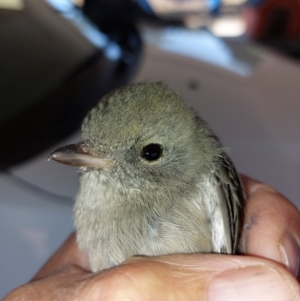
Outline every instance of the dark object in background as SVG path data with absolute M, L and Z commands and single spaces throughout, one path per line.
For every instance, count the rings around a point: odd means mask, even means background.
M 18 10 L 0 9 L 0 137 L 1 141 L 0 154 L 0 170 L 6 169 L 25 160 L 29 159 L 70 134 L 79 127 L 84 116 L 98 101 L 108 91 L 128 82 L 138 66 L 142 47 L 141 40 L 130 17 L 125 16 L 119 23 L 115 19 L 116 28 L 123 28 L 122 32 L 115 31 L 111 37 L 112 30 L 105 32 L 88 20 L 79 8 L 75 7 L 71 2 L 61 1 L 61 7 L 56 0 L 57 7 L 53 7 L 44 1 L 24 0 L 24 9 Z M 127 25 L 125 29 L 121 23 L 125 21 Z
M 295 58 L 300 58 L 300 1 L 296 0 L 249 0 L 244 4 L 243 13 L 247 27 L 247 33 L 250 39 L 258 41 L 266 45 L 276 49 L 286 54 Z
M 122 59 L 118 67 L 118 71 L 122 73 L 132 65 L 140 55 L 141 47 L 141 41 L 139 37 L 139 34 L 135 26 L 137 19 L 137 15 L 141 12 L 137 4 L 130 0 L 84 0 L 83 13 L 103 32 L 104 32 L 109 36 L 110 40 L 122 46 Z

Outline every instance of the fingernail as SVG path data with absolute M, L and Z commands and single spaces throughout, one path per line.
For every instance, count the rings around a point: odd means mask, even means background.
M 210 284 L 208 294 L 208 300 L 211 301 L 266 301 L 271 301 L 294 300 L 294 295 L 283 277 L 275 270 L 261 266 L 253 266 L 224 272 L 217 276 Z
M 283 262 L 288 268 L 295 277 L 297 277 L 299 270 L 300 257 L 299 252 L 299 246 L 294 236 L 290 235 L 292 234 L 285 233 L 281 239 L 280 242 L 279 248 L 282 256 L 282 260 Z

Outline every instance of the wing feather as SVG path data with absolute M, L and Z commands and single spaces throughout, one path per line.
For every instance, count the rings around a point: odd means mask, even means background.
M 238 241 L 240 236 L 242 224 L 244 201 L 245 203 L 245 196 L 243 187 L 239 177 L 229 157 L 225 153 L 219 160 L 220 169 L 212 171 L 213 175 L 213 179 L 215 186 L 218 206 L 222 217 L 225 235 L 224 242 L 225 240 L 224 250 L 219 251 L 223 253 L 236 253 L 238 245 Z

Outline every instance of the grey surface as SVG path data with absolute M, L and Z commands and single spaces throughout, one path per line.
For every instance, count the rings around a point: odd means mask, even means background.
M 300 121 L 299 117 L 300 107 L 299 97 L 300 75 L 300 68 L 297 64 L 270 53 L 260 52 L 254 64 L 250 62 L 251 72 L 246 76 L 208 64 L 198 59 L 194 59 L 160 50 L 158 44 L 153 43 L 146 50 L 143 64 L 135 81 L 147 79 L 161 79 L 166 81 L 173 87 L 182 93 L 216 132 L 236 164 L 239 171 L 271 184 L 284 194 L 300 207 L 299 195 L 300 165 L 300 142 L 299 135 Z M 32 190 L 25 190 L 12 181 L 5 175 L 0 175 L 0 298 L 13 288 L 29 280 L 32 276 L 68 235 L 72 230 L 72 202 L 65 203 L 58 198 L 50 199 L 41 194 L 37 194 Z M 73 197 L 77 188 L 77 175 L 75 169 L 45 160 L 52 149 L 33 160 L 13 169 L 12 172 L 38 186 L 56 193 Z M 59 145 L 78 141 L 80 135 L 76 134 Z M 243 52 L 249 56 L 249 47 L 239 48 L 239 52 L 243 57 Z M 211 50 L 212 59 L 220 54 Z

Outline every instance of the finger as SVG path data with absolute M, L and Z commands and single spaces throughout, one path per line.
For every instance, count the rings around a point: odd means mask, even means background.
M 243 181 L 246 188 L 246 192 L 248 196 L 245 209 L 244 225 L 241 239 L 240 248 L 243 253 L 268 258 L 283 264 L 297 277 L 299 270 L 299 254 L 300 250 L 299 246 L 300 230 L 300 215 L 297 208 L 283 196 L 267 185 L 258 182 L 244 176 Z
M 89 279 L 93 274 L 85 271 L 78 267 L 74 265 L 69 265 L 62 267 L 51 274 L 45 275 L 42 277 L 31 280 L 29 283 L 19 287 L 10 292 L 2 301 L 15 301 L 19 300 L 26 301 L 45 301 L 62 300 L 66 301 L 85 300 L 81 298 L 77 298 L 79 294 L 84 292 L 85 286 L 89 283 Z
M 30 283 L 11 292 L 3 301 L 13 301 L 17 300 L 32 301 L 68 300 L 89 301 L 103 300 L 110 301 L 117 301 L 121 300 L 132 301 L 166 300 L 213 301 L 281 301 L 285 300 L 294 301 L 299 301 L 300 292 L 299 285 L 293 276 L 285 269 L 274 262 L 259 258 L 244 256 L 185 254 L 147 258 L 143 257 L 131 258 L 118 267 L 98 273 L 79 272 L 68 267 L 53 274 Z
M 76 234 L 72 233 L 68 238 L 50 258 L 38 272 L 34 277 L 33 280 L 45 277 L 62 268 L 62 267 L 74 265 L 81 269 L 89 271 L 90 269 L 87 254 L 80 250 L 77 244 L 76 238 Z
M 175 255 L 147 258 L 133 258 L 114 269 L 108 270 L 90 281 L 87 290 L 88 294 L 83 300 L 104 300 L 115 301 L 124 300 L 128 301 L 139 300 L 170 300 L 242 301 L 268 301 L 299 300 L 300 292 L 298 283 L 290 273 L 276 263 L 258 258 L 242 256 L 208 255 L 192 254 L 188 255 Z

